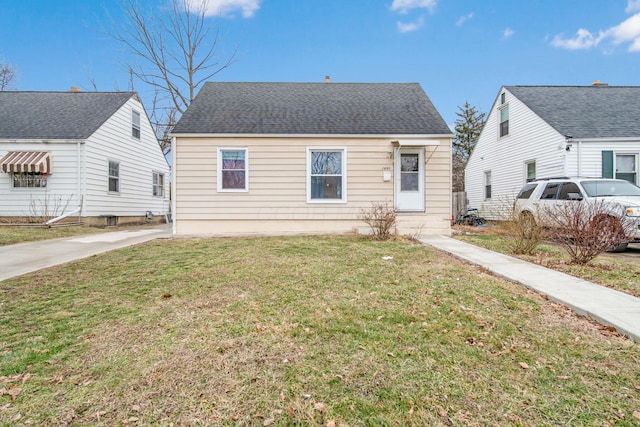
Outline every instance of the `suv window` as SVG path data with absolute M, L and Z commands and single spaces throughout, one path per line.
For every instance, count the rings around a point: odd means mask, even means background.
M 560 183 L 555 182 L 557 183 L 548 183 L 545 188 L 540 198 L 542 200 L 556 199 L 556 197 Z
M 537 183 L 529 183 L 524 186 L 519 193 L 517 197 L 519 199 L 528 199 L 531 195 L 536 187 L 537 187 Z
M 563 182 L 562 185 L 559 196 L 558 198 L 562 200 L 576 200 L 582 198 L 582 194 L 577 184 L 572 182 Z

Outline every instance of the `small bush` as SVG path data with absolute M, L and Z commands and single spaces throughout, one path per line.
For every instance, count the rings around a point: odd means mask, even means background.
M 388 240 L 395 236 L 397 224 L 397 217 L 396 212 L 392 209 L 387 202 L 372 202 L 372 207 L 368 209 L 362 209 L 358 218 L 370 226 L 372 233 L 372 237 L 376 240 Z
M 507 239 L 507 244 L 510 252 L 519 255 L 531 255 L 542 240 L 542 229 L 533 216 L 527 213 L 519 213 L 514 208 L 514 201 L 510 198 L 505 198 L 499 202 L 496 212 L 492 212 L 493 217 L 498 218 L 502 233 Z
M 583 265 L 588 263 L 602 253 L 606 251 L 626 248 L 628 229 L 632 225 L 622 214 L 618 215 L 613 213 L 601 202 L 592 204 L 576 201 L 571 203 L 567 203 L 547 209 L 543 214 L 547 215 L 552 226 L 547 233 L 547 238 L 560 246 L 567 252 L 571 259 L 571 263 Z

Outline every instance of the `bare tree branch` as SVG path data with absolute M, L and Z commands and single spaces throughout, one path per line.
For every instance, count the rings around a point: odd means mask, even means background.
M 16 71 L 15 67 L 8 63 L 0 63 L 0 91 L 4 91 L 10 89 L 13 82 L 16 78 Z
M 236 47 L 228 58 L 223 59 L 219 57 L 220 31 L 218 23 L 213 23 L 206 13 L 208 0 L 169 0 L 166 8 L 156 6 L 153 10 L 144 8 L 138 0 L 122 0 L 122 6 L 125 16 L 124 23 L 118 24 L 112 20 L 112 30 L 107 34 L 122 45 L 132 58 L 127 64 L 132 80 L 137 80 L 153 90 L 154 94 L 150 116 L 155 132 L 166 155 L 170 150 L 170 140 L 169 135 L 174 125 L 194 98 L 197 92 L 204 83 L 233 64 L 237 51 Z

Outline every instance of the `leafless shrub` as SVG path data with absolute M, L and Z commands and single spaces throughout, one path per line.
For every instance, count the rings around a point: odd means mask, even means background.
M 358 218 L 370 226 L 372 233 L 372 237 L 376 240 L 388 240 L 395 236 L 397 223 L 397 215 L 393 208 L 386 202 L 372 202 L 372 207 L 368 209 L 362 209 Z
M 50 194 L 46 194 L 43 198 L 37 198 L 31 197 L 30 201 L 29 210 L 27 221 L 31 223 L 43 223 L 48 220 L 63 214 L 66 210 L 72 198 L 72 195 L 64 196 L 60 195 L 52 196 Z
M 586 264 L 605 251 L 620 251 L 625 249 L 628 241 L 626 235 L 630 234 L 630 228 L 634 225 L 621 213 L 615 213 L 602 202 L 590 203 L 576 201 L 547 208 L 544 212 L 551 226 L 547 232 L 547 239 L 559 245 L 569 254 L 572 263 L 582 265 Z
M 534 217 L 528 213 L 519 213 L 514 207 L 515 196 L 513 197 L 504 197 L 497 203 L 496 207 L 491 213 L 493 218 L 498 219 L 501 232 L 507 239 L 507 244 L 510 252 L 516 254 L 531 255 L 542 240 L 543 235 L 541 226 L 536 222 Z

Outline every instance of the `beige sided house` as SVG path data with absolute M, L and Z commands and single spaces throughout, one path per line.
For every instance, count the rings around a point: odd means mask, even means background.
M 262 233 L 266 234 L 366 232 L 369 227 L 358 218 L 362 210 L 371 208 L 373 202 L 387 202 L 398 214 L 399 232 L 403 234 L 450 234 L 451 190 L 451 131 L 418 83 L 237 83 L 207 82 L 174 128 L 172 149 L 174 234 L 206 233 L 211 234 Z

